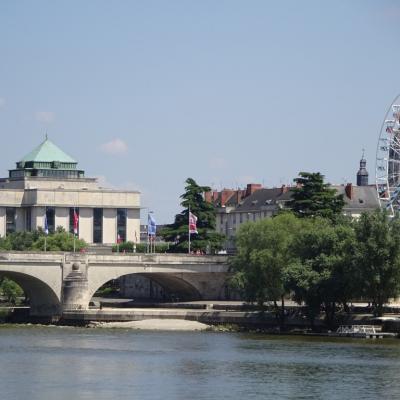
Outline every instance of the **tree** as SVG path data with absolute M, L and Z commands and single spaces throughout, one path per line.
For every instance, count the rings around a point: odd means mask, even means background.
M 385 211 L 378 210 L 373 213 L 363 213 L 359 219 L 355 224 L 355 232 L 357 241 L 356 252 L 356 260 L 360 278 L 358 283 L 365 297 L 371 299 L 375 307 L 374 313 L 380 316 L 383 312 L 383 306 L 390 298 L 397 297 L 400 291 L 400 220 L 398 215 L 391 220 Z
M 299 177 L 294 179 L 298 187 L 292 189 L 292 199 L 289 205 L 290 205 L 294 213 L 300 217 L 320 217 L 334 219 L 337 215 L 341 214 L 344 204 L 343 195 L 337 195 L 335 189 L 330 188 L 329 184 L 324 183 L 324 176 L 319 173 L 300 172 Z
M 241 226 L 236 237 L 237 252 L 232 261 L 232 267 L 235 272 L 232 281 L 233 285 L 240 290 L 248 301 L 256 301 L 261 306 L 267 301 L 273 301 L 282 326 L 284 322 L 284 297 L 287 292 L 286 269 L 292 258 L 292 254 L 289 250 L 294 236 L 300 229 L 303 222 L 291 213 L 284 213 L 270 219 L 265 219 L 255 222 L 249 222 Z M 279 311 L 276 303 L 281 300 L 281 307 Z
M 181 206 L 185 208 L 182 212 L 176 215 L 174 223 L 167 226 L 162 232 L 164 239 L 173 243 L 169 250 L 172 252 L 188 252 L 188 229 L 189 209 L 198 218 L 197 223 L 197 228 L 198 234 L 191 234 L 191 249 L 195 251 L 199 250 L 204 252 L 209 251 L 213 251 L 221 249 L 223 245 L 224 236 L 215 232 L 216 222 L 216 213 L 213 204 L 209 203 L 204 200 L 204 193 L 212 190 L 208 187 L 204 186 L 199 186 L 191 177 L 186 180 L 185 192 L 181 197 L 182 201 Z
M 6 299 L 7 303 L 15 305 L 16 304 L 19 297 L 23 296 L 24 292 L 23 291 L 19 285 L 13 281 L 7 278 L 3 278 L 0 282 L 0 294 L 4 296 Z
M 338 303 L 346 304 L 348 300 L 356 294 L 356 274 L 353 261 L 354 247 L 354 231 L 350 223 L 334 224 L 328 219 L 316 218 L 307 222 L 293 239 L 291 251 L 293 252 L 294 260 L 288 267 L 288 285 L 293 294 L 293 299 L 300 304 L 303 302 L 307 305 L 308 315 L 312 325 L 322 307 L 325 311 L 328 326 L 333 326 L 336 309 Z

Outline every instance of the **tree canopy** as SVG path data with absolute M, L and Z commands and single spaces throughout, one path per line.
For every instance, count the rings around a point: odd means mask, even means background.
M 398 215 L 393 218 L 389 218 L 386 212 L 380 211 L 362 215 L 355 225 L 356 244 L 355 251 L 356 261 L 359 273 L 359 279 L 358 284 L 362 295 L 366 298 L 372 301 L 375 307 L 375 314 L 381 315 L 383 311 L 383 305 L 391 298 L 397 297 L 400 292 L 400 219 Z
M 311 322 L 324 310 L 328 326 L 334 325 L 337 309 L 348 310 L 348 302 L 358 299 L 364 299 L 373 303 L 375 315 L 382 315 L 384 304 L 400 295 L 400 217 L 389 218 L 386 212 L 379 210 L 372 213 L 363 213 L 357 221 L 344 218 L 333 220 L 321 217 L 299 218 L 289 214 L 281 214 L 273 218 L 244 224 L 239 229 L 237 236 L 237 252 L 232 261 L 234 276 L 231 283 L 245 295 L 248 301 L 257 302 L 261 305 L 268 301 L 275 302 L 284 295 L 289 296 L 298 303 L 305 305 Z
M 182 200 L 180 205 L 184 208 L 180 213 L 176 215 L 174 223 L 165 227 L 161 233 L 164 239 L 173 243 L 170 247 L 171 252 L 188 252 L 188 232 L 189 210 L 197 217 L 197 228 L 198 234 L 191 234 L 191 249 L 195 251 L 199 250 L 204 252 L 218 250 L 222 248 L 224 240 L 224 236 L 215 232 L 216 220 L 216 212 L 213 204 L 205 201 L 204 197 L 204 193 L 212 190 L 206 186 L 199 186 L 192 177 L 186 180 L 185 192 L 180 197 Z
M 319 218 L 307 221 L 295 235 L 291 244 L 292 260 L 288 267 L 288 286 L 292 293 L 293 299 L 299 303 L 304 302 L 307 306 L 309 316 L 312 323 L 323 307 L 328 325 L 333 323 L 336 308 L 338 303 L 344 304 L 354 295 L 355 283 L 355 274 L 353 266 L 354 240 L 354 232 L 350 223 L 344 224 L 334 224 L 325 219 Z
M 341 214 L 344 204 L 343 195 L 337 195 L 335 189 L 330 188 L 330 184 L 324 183 L 324 176 L 319 173 L 300 172 L 298 177 L 294 179 L 298 187 L 292 189 L 292 199 L 289 205 L 295 214 L 299 217 L 320 217 L 332 219 Z

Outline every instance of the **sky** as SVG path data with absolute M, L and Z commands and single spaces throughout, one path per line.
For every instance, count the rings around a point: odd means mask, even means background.
M 248 183 L 261 183 L 268 188 L 292 183 L 299 171 L 322 172 L 329 183 L 340 184 L 355 181 L 361 155 L 364 148 L 371 184 L 374 180 L 375 155 L 380 127 L 388 107 L 400 91 L 398 40 L 400 36 L 400 1 L 385 0 L 285 1 L 230 0 L 108 1 L 45 1 L 1 0 L 0 6 L 0 176 L 6 176 L 15 163 L 40 143 L 47 133 L 52 141 L 77 160 L 88 176 L 97 176 L 103 186 L 141 191 L 144 218 L 149 210 L 154 211 L 158 223 L 170 223 L 181 209 L 179 196 L 183 193 L 186 178 L 191 177 L 199 183 L 216 189 L 244 187 Z

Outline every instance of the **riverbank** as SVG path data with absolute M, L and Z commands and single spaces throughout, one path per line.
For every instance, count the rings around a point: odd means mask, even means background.
M 176 319 L 149 319 L 145 320 L 137 321 L 115 322 L 92 322 L 87 325 L 88 328 L 123 329 L 151 330 L 164 331 L 201 331 L 212 330 L 211 326 L 206 324 L 195 321 L 182 320 Z

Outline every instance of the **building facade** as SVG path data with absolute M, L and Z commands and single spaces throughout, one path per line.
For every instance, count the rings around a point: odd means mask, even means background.
M 78 230 L 79 239 L 84 239 L 87 243 L 112 244 L 116 243 L 118 237 L 123 241 L 140 241 L 140 193 L 136 191 L 125 191 L 106 189 L 99 186 L 96 178 L 86 178 L 83 170 L 79 169 L 76 161 L 61 150 L 46 137 L 45 141 L 22 159 L 16 163 L 16 168 L 9 171 L 9 177 L 0 179 L 0 237 L 16 231 L 33 231 L 44 227 L 45 219 L 50 233 L 55 231 L 57 227 L 63 227 L 66 231 L 73 232 L 74 212 L 79 216 Z
M 258 184 L 248 184 L 246 189 L 240 189 L 236 190 L 230 189 L 205 193 L 205 197 L 206 201 L 212 202 L 216 208 L 216 230 L 227 237 L 226 246 L 227 250 L 234 250 L 234 237 L 241 224 L 250 221 L 254 222 L 262 219 L 271 217 L 276 214 L 279 210 L 290 207 L 288 204 L 291 199 L 291 192 L 292 188 L 284 185 L 279 188 L 265 188 Z M 343 210 L 343 214 L 356 218 L 360 216 L 362 212 L 370 212 L 380 207 L 375 185 L 368 185 L 368 173 L 366 169 L 366 161 L 363 156 L 360 162 L 360 168 L 357 174 L 357 187 L 351 183 L 344 185 L 332 185 L 338 194 L 342 194 L 345 204 Z

